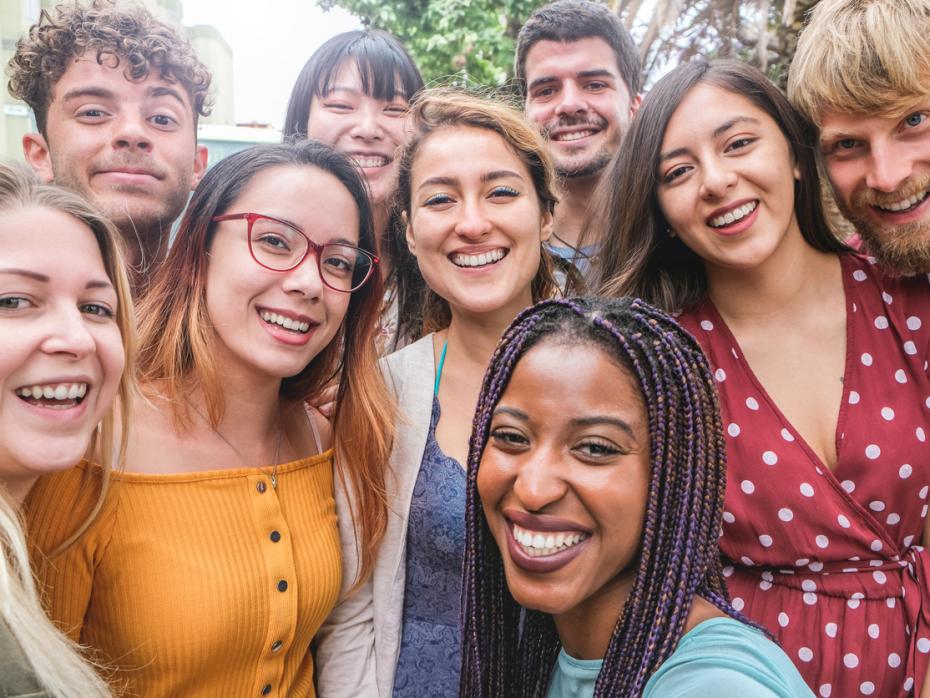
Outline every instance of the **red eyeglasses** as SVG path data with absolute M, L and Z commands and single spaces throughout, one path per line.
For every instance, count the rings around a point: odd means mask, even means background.
M 266 269 L 282 272 L 292 270 L 301 264 L 311 252 L 315 255 L 321 279 L 328 288 L 342 292 L 353 292 L 365 284 L 380 261 L 378 257 L 358 247 L 344 243 L 328 243 L 320 245 L 314 242 L 301 230 L 290 223 L 262 214 L 248 212 L 218 215 L 211 220 L 215 222 L 244 219 L 248 222 L 247 237 L 250 253 L 255 262 Z

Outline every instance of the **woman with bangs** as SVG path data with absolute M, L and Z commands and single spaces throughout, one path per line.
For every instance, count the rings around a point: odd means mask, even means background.
M 422 329 L 410 323 L 418 314 L 423 294 L 423 282 L 392 215 L 393 200 L 396 189 L 400 154 L 409 139 L 406 123 L 407 112 L 412 99 L 424 86 L 423 80 L 411 57 L 397 38 L 382 30 L 366 29 L 342 33 L 325 42 L 308 60 L 294 85 L 285 117 L 284 137 L 289 140 L 311 138 L 328 144 L 353 159 L 366 180 L 374 215 L 374 225 L 382 262 L 380 270 L 386 286 L 385 303 L 381 320 L 379 339 L 381 351 L 387 354 L 420 337 Z
M 341 526 L 356 529 L 360 546 L 359 584 L 369 573 L 386 524 L 383 469 L 389 451 L 392 409 L 377 364 L 372 338 L 381 298 L 371 211 L 363 182 L 350 160 L 320 143 L 257 146 L 228 157 L 211 169 L 194 193 L 168 257 L 141 301 L 140 396 L 124 465 L 99 516 L 81 539 L 40 571 L 50 595 L 50 615 L 76 639 L 95 648 L 125 689 L 138 695 L 314 695 L 313 660 L 308 646 L 337 599 L 342 580 L 333 478 L 352 484 L 354 517 Z M 87 505 L 79 472 L 48 479 L 38 490 L 30 517 L 39 549 L 53 550 Z M 305 403 L 335 378 L 340 384 L 332 426 Z
M 926 277 L 889 278 L 869 259 L 854 253 L 832 234 L 823 214 L 815 153 L 816 133 L 760 71 L 735 61 L 713 61 L 681 65 L 656 84 L 644 103 L 605 181 L 611 184 L 593 224 L 604 231 L 600 292 L 610 296 L 637 296 L 675 313 L 706 351 L 718 386 L 727 439 L 728 485 L 720 544 L 733 606 L 774 634 L 815 694 L 905 696 L 930 692 L 926 679 L 930 645 L 930 565 L 926 554 L 930 468 L 927 441 L 930 430 L 930 286 Z
M 69 546 L 94 520 L 109 486 L 109 474 L 126 445 L 114 436 L 117 420 L 126 423 L 135 327 L 129 285 L 115 227 L 75 193 L 40 184 L 26 169 L 0 164 L 0 345 L 0 601 L 0 695 L 69 698 L 110 696 L 106 684 L 81 657 L 78 648 L 53 627 L 43 610 L 29 564 L 19 511 L 24 499 L 63 511 L 71 502 L 44 502 L 41 487 L 33 487 L 41 475 L 70 468 L 86 457 L 104 465 L 88 485 L 89 511 L 64 532 L 63 546 Z
M 339 606 L 320 635 L 318 654 L 321 693 L 337 696 L 457 696 L 460 659 L 462 571 L 464 552 L 465 458 L 473 411 L 487 363 L 504 329 L 521 309 L 555 292 L 550 260 L 542 245 L 550 236 L 555 198 L 554 168 L 542 136 L 514 107 L 454 90 L 424 91 L 411 108 L 412 138 L 401 159 L 397 202 L 405 229 L 405 240 L 429 288 L 424 311 L 418 320 L 430 333 L 384 360 L 386 375 L 401 413 L 390 463 L 388 528 L 369 585 Z M 344 542 L 344 558 L 351 560 L 355 541 Z

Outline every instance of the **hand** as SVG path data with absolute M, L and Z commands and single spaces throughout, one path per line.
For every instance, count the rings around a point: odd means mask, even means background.
M 325 387 L 321 392 L 308 402 L 327 419 L 331 421 L 335 411 L 336 405 L 336 401 L 339 385 L 336 380 Z

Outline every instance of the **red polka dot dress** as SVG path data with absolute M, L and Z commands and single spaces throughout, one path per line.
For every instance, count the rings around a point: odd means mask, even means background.
M 742 356 L 741 349 L 710 301 L 678 318 L 703 346 L 717 380 L 728 447 L 728 480 L 721 546 L 733 605 L 773 632 L 817 696 L 914 696 L 923 683 L 930 655 L 930 560 L 920 545 L 930 489 L 930 278 L 889 279 L 863 256 L 841 256 L 847 313 L 847 349 L 843 396 L 836 432 L 838 461 L 833 471 L 826 468 L 769 397 Z

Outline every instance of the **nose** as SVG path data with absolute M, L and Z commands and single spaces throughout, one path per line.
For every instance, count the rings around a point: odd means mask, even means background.
M 379 107 L 375 105 L 362 104 L 356 112 L 356 118 L 353 126 L 351 132 L 352 137 L 364 140 L 380 140 L 385 135 L 381 123 L 381 112 Z
M 150 151 L 153 145 L 147 131 L 147 126 L 142 114 L 123 113 L 115 121 L 112 144 L 115 149 L 121 150 L 125 149 L 134 150 Z
M 559 455 L 546 448 L 537 448 L 523 460 L 516 475 L 513 486 L 514 494 L 528 511 L 542 511 L 548 506 L 557 502 L 564 497 L 567 491 L 567 486 L 565 481 L 561 476 L 559 465 Z
M 487 235 L 493 227 L 480 202 L 466 200 L 455 226 L 455 232 L 460 236 L 467 239 L 479 239 Z
M 889 142 L 884 143 L 872 143 L 871 148 L 871 165 L 866 176 L 866 185 L 870 188 L 878 191 L 891 193 L 900 189 L 902 185 L 913 173 L 913 157 L 908 148 Z
M 558 102 L 555 109 L 557 115 L 574 116 L 588 112 L 588 106 L 583 93 L 573 81 L 570 80 L 563 83 L 561 89 Z
M 41 345 L 42 351 L 48 354 L 63 355 L 70 358 L 79 359 L 95 352 L 96 348 L 96 343 L 88 325 L 89 320 L 80 312 L 77 307 L 61 309 L 50 316 L 50 329 L 47 336 Z
M 282 288 L 287 294 L 300 295 L 312 301 L 317 301 L 321 298 L 325 288 L 320 271 L 318 260 L 319 250 L 310 249 L 302 262 L 295 268 L 283 273 Z
M 724 162 L 718 159 L 709 159 L 702 164 L 703 174 L 700 187 L 700 196 L 705 199 L 722 198 L 737 182 L 738 178 L 734 170 Z

